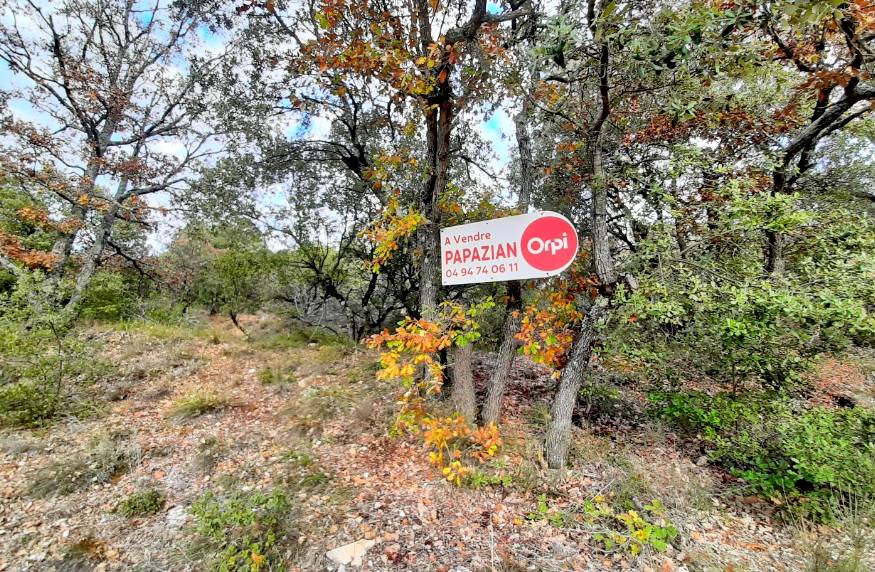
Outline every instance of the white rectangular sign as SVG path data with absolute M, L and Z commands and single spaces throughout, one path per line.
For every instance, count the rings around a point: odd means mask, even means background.
M 443 285 L 453 285 L 549 277 L 560 273 L 572 263 L 578 250 L 578 239 L 573 225 L 562 214 L 546 211 L 537 212 L 468 224 L 441 229 L 441 272 Z

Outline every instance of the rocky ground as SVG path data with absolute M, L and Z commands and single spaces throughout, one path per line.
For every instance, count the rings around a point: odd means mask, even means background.
M 454 487 L 440 477 L 414 439 L 388 436 L 397 387 L 374 380 L 375 355 L 361 349 L 287 340 L 270 329 L 270 320 L 251 317 L 244 323 L 252 332 L 249 340 L 221 319 L 204 328 L 95 329 L 88 332 L 116 373 L 93 390 L 103 410 L 88 419 L 63 421 L 39 430 L 4 430 L 0 438 L 0 571 L 50 570 L 202 570 L 208 559 L 197 547 L 190 506 L 203 492 L 233 485 L 244 490 L 266 490 L 289 479 L 293 459 L 312 459 L 296 491 L 296 518 L 288 533 L 298 538 L 291 570 L 396 570 L 441 571 L 531 570 L 802 571 L 812 546 L 818 542 L 842 542 L 837 531 L 776 524 L 769 519 L 769 507 L 741 492 L 661 428 L 635 415 L 634 403 L 595 404 L 617 408 L 617 426 L 576 428 L 571 469 L 564 475 L 549 474 L 542 465 L 538 446 L 551 387 L 550 377 L 524 360 L 517 366 L 503 433 L 506 444 L 493 470 L 507 476 L 504 486 Z M 603 551 L 593 539 L 593 529 L 570 522 L 558 527 L 547 516 L 568 511 L 597 496 L 617 493 L 646 502 L 658 497 L 679 534 L 662 554 L 648 549 L 641 556 Z M 53 463 L 84 461 L 81 477 L 90 478 L 95 451 L 107 443 L 121 466 L 112 465 L 112 477 L 65 488 L 67 483 L 51 481 Z M 160 490 L 164 496 L 156 514 L 130 517 L 119 513 L 120 501 L 144 488 Z M 214 406 L 197 416 L 176 416 L 179 401 L 194 395 L 211 395 Z M 538 517 L 538 496 L 549 492 L 549 509 Z M 488 372 L 489 355 L 479 365 Z

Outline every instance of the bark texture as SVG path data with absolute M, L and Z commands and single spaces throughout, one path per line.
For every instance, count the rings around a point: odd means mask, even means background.
M 596 333 L 596 323 L 607 313 L 608 299 L 600 296 L 588 312 L 580 328 L 576 334 L 570 351 L 568 361 L 562 372 L 557 393 L 551 411 L 551 419 L 545 442 L 545 456 L 548 466 L 554 470 L 564 467 L 570 444 L 573 413 L 583 378 L 587 371 Z
M 783 236 L 778 232 L 770 230 L 766 232 L 767 242 L 766 270 L 768 274 L 782 274 L 785 269 L 785 264 L 783 250 Z
M 473 379 L 472 357 L 473 353 L 473 343 L 468 343 L 463 346 L 453 346 L 453 370 L 452 403 L 456 411 L 470 423 L 475 422 L 476 412 L 476 397 Z
M 498 355 L 494 369 L 489 382 L 487 394 L 483 407 L 481 417 L 484 424 L 498 423 L 500 416 L 503 397 L 516 352 L 519 344 L 515 337 L 520 328 L 522 303 L 521 298 L 521 286 L 519 281 L 515 281 L 508 284 L 506 312 L 502 330 L 502 341 L 498 351 Z
M 607 42 L 602 40 L 599 47 L 600 60 L 598 69 L 600 112 L 589 130 L 585 158 L 590 170 L 589 184 L 591 195 L 590 217 L 592 246 L 592 263 L 599 280 L 598 294 L 575 335 L 553 404 L 551 419 L 545 443 L 545 456 L 549 467 L 556 469 L 564 467 L 570 443 L 573 411 L 576 404 L 580 385 L 588 366 L 596 333 L 596 325 L 608 311 L 611 300 L 615 293 L 618 279 L 612 254 L 608 229 L 608 192 L 607 175 L 603 167 L 602 148 L 603 127 L 611 114 L 611 103 L 609 89 L 609 75 L 610 54 Z M 595 34 L 598 24 L 591 2 L 587 15 L 590 27 Z M 630 288 L 634 281 L 629 279 Z

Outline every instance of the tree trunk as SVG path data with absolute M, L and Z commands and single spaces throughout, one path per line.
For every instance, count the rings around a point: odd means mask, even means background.
M 473 377 L 472 367 L 473 343 L 468 343 L 463 346 L 453 346 L 453 373 L 452 402 L 456 412 L 460 414 L 468 423 L 474 423 L 476 419 L 476 398 Z
M 783 252 L 783 236 L 778 232 L 771 230 L 766 230 L 767 241 L 766 270 L 768 274 L 775 275 L 779 275 L 783 273 L 785 269 L 785 264 Z
M 616 290 L 617 277 L 610 247 L 607 225 L 607 181 L 603 167 L 599 133 L 595 133 L 589 144 L 592 175 L 590 186 L 592 194 L 591 215 L 592 257 L 594 266 L 599 279 L 599 295 L 589 309 L 575 336 L 567 362 L 562 372 L 559 388 L 555 397 L 545 445 L 545 455 L 549 467 L 555 469 L 564 467 L 571 438 L 572 416 L 583 375 L 588 367 L 596 332 L 595 327 L 599 320 L 607 313 L 610 301 Z
M 424 184 L 421 200 L 421 210 L 427 221 L 421 228 L 419 238 L 421 255 L 420 266 L 420 289 L 419 312 L 422 317 L 429 320 L 435 319 L 437 313 L 439 253 L 440 249 L 439 240 L 439 230 L 437 190 L 437 173 L 439 169 L 438 150 L 439 131 L 438 126 L 438 111 L 430 108 L 425 114 L 427 133 L 426 132 L 427 154 L 432 172 Z
M 553 469 L 564 468 L 571 438 L 572 418 L 582 380 L 587 371 L 596 333 L 596 323 L 606 312 L 608 301 L 606 297 L 599 297 L 588 311 L 580 328 L 576 334 L 569 353 L 569 357 L 560 377 L 559 387 L 552 406 L 551 419 L 548 429 L 545 444 L 545 455 L 548 466 Z
M 598 133 L 591 142 L 592 179 L 590 184 L 592 193 L 592 209 L 591 213 L 592 221 L 592 257 L 595 270 L 600 282 L 600 286 L 604 293 L 610 293 L 617 280 L 613 259 L 610 249 L 609 233 L 607 223 L 607 180 L 602 163 L 601 142 L 601 137 Z
M 94 145 L 78 193 L 89 197 L 93 195 L 97 179 L 100 174 L 100 167 L 108 145 L 117 126 L 117 122 L 109 117 L 95 139 L 91 139 L 90 143 Z M 64 269 L 71 253 L 74 242 L 79 232 L 78 228 L 74 228 L 68 233 L 64 234 L 56 240 L 51 251 L 56 261 L 50 272 L 50 279 L 57 281 L 63 277 Z M 72 218 L 81 223 L 85 221 L 87 209 L 75 203 L 72 209 Z M 124 185 L 128 185 L 125 180 Z
M 503 396 L 516 352 L 519 344 L 515 337 L 519 331 L 521 321 L 522 291 L 521 281 L 508 282 L 504 322 L 502 330 L 502 341 L 499 349 L 497 361 L 488 385 L 488 390 L 481 417 L 484 424 L 499 422 Z M 528 209 L 533 187 L 530 136 L 526 125 L 531 105 L 529 99 L 525 97 L 521 111 L 514 118 L 515 128 L 520 164 L 520 185 L 517 206 L 519 213 L 525 213 Z
M 59 280 L 63 275 L 66 264 L 72 251 L 72 248 L 79 230 L 75 228 L 73 230 L 60 236 L 54 243 L 51 252 L 54 262 L 49 274 L 50 279 Z M 81 207 L 77 206 L 73 208 L 73 218 L 81 222 L 85 217 L 85 211 Z
M 229 317 L 234 325 L 244 334 L 244 336 L 248 338 L 248 334 L 244 328 L 241 325 L 238 320 L 238 316 L 236 312 L 229 312 Z
M 521 320 L 520 313 L 522 306 L 520 281 L 509 282 L 507 289 L 507 302 L 504 322 L 502 330 L 502 341 L 498 353 L 498 357 L 490 380 L 486 399 L 484 403 L 481 416 L 484 424 L 497 423 L 499 422 L 503 396 L 507 383 L 507 379 L 512 367 L 517 348 L 519 344 L 515 337 L 519 331 Z
M 86 255 L 84 263 L 78 273 L 73 293 L 62 310 L 64 324 L 70 324 L 75 319 L 87 288 L 90 283 L 113 227 L 120 205 L 117 201 L 113 201 L 103 215 L 101 222 L 97 230 L 94 242 Z
M 79 309 L 86 290 L 97 267 L 98 262 L 108 241 L 121 206 L 121 200 L 127 191 L 129 182 L 128 178 L 123 176 L 117 186 L 116 192 L 102 216 L 100 224 L 96 231 L 94 242 L 86 254 L 85 261 L 78 273 L 73 293 L 62 310 L 62 321 L 65 326 L 71 324 L 78 314 Z M 136 150 L 133 156 L 137 157 Z M 92 180 L 92 189 L 94 184 Z

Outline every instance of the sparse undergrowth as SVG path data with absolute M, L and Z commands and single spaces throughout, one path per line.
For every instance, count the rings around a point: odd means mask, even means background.
M 197 450 L 191 461 L 191 465 L 194 470 L 201 474 L 210 474 L 218 464 L 221 458 L 226 452 L 227 447 L 224 442 L 213 436 L 206 438 L 198 444 Z
M 825 534 L 819 534 L 806 523 L 801 523 L 800 538 L 806 543 L 805 547 L 809 557 L 804 572 L 868 572 L 870 569 L 865 561 L 867 554 L 872 554 L 875 543 L 875 504 L 865 502 L 861 503 L 853 496 L 850 503 L 838 510 L 836 526 Z
M 297 365 L 296 363 L 283 363 L 279 362 L 262 369 L 258 371 L 257 378 L 262 385 L 269 386 L 282 386 L 293 383 L 298 380 L 295 372 Z
M 175 421 L 182 421 L 190 419 L 225 408 L 229 403 L 227 398 L 215 392 L 201 391 L 197 391 L 181 398 L 172 403 L 167 413 L 168 418 Z
M 678 529 L 664 517 L 665 508 L 659 499 L 652 500 L 637 510 L 617 508 L 617 499 L 612 495 L 598 495 L 569 510 L 559 510 L 550 506 L 546 495 L 541 494 L 538 498 L 536 509 L 526 515 L 526 519 L 533 521 L 545 521 L 553 527 L 561 528 L 577 526 L 590 531 L 592 539 L 608 553 L 619 552 L 627 552 L 634 556 L 641 554 L 646 548 L 659 552 L 665 552 L 670 542 L 678 536 Z
M 304 491 L 323 490 L 331 483 L 332 477 L 321 469 L 310 454 L 292 450 L 283 455 L 283 469 L 277 481 L 289 489 L 295 491 Z
M 108 483 L 115 476 L 126 472 L 139 462 L 141 454 L 139 447 L 131 441 L 128 433 L 112 433 L 94 438 L 89 442 L 84 451 L 54 461 L 36 473 L 28 488 L 28 492 L 31 496 L 44 497 L 66 495 L 96 484 Z
M 145 403 L 172 419 L 190 419 L 238 401 L 249 408 L 241 392 L 257 392 L 258 398 L 289 401 L 293 419 L 274 418 L 278 424 L 287 423 L 295 449 L 284 454 L 262 449 L 256 455 L 249 446 L 265 443 L 227 430 L 238 411 L 169 429 L 194 437 L 181 460 L 171 452 L 160 457 L 160 471 L 168 471 L 169 462 L 184 464 L 178 468 L 212 487 L 189 508 L 194 542 L 182 548 L 199 569 L 225 571 L 288 570 L 349 541 L 330 532 L 361 500 L 354 500 L 357 490 L 345 484 L 351 464 L 337 463 L 335 446 L 348 443 L 360 449 L 359 431 L 383 437 L 391 423 L 391 398 L 381 399 L 386 385 L 374 380 L 374 367 L 369 354 L 342 355 L 343 363 L 314 358 L 323 351 L 309 346 L 276 354 L 257 349 L 241 358 L 238 348 L 253 348 L 260 338 L 238 339 L 211 351 L 225 359 L 242 359 L 280 373 L 286 366 L 298 367 L 300 375 L 280 393 L 272 387 L 262 387 L 262 378 L 227 379 L 227 387 L 210 383 L 172 404 L 186 404 L 186 416 L 174 417 L 152 398 L 144 401 L 144 394 L 119 407 L 125 409 Z M 698 521 L 687 521 L 684 506 L 688 500 L 692 463 L 680 455 L 683 465 L 665 463 L 666 472 L 680 468 L 682 486 L 663 488 L 658 476 L 646 472 L 648 455 L 640 455 L 639 441 L 618 441 L 603 432 L 599 419 L 585 419 L 585 429 L 575 429 L 569 469 L 577 491 L 546 473 L 540 455 L 540 441 L 550 410 L 540 401 L 527 407 L 526 418 L 512 412 L 501 433 L 506 442 L 500 453 L 482 463 L 472 463 L 472 471 L 459 481 L 468 491 L 452 491 L 439 486 L 437 500 L 444 494 L 469 495 L 476 506 L 494 494 L 516 500 L 511 528 L 494 528 L 498 539 L 511 530 L 529 539 L 542 535 L 547 543 L 562 537 L 584 550 L 634 568 L 676 557 L 668 546 L 697 529 Z M 865 572 L 864 555 L 870 546 L 849 535 L 846 540 L 812 542 L 807 572 Z M 160 513 L 164 506 L 181 504 L 168 480 L 163 482 L 170 502 L 162 494 L 164 489 L 139 489 L 128 497 L 110 488 L 93 488 L 108 493 L 107 505 L 118 515 L 139 520 Z M 496 561 L 496 570 L 550 569 L 555 563 L 548 548 L 533 558 L 511 550 Z M 392 489 L 378 497 L 385 507 L 376 511 L 377 535 L 400 528 L 378 516 L 394 503 Z M 141 380 L 144 392 L 169 385 L 160 368 Z M 663 429 L 645 438 L 663 448 L 674 420 L 650 422 Z M 602 394 L 589 388 L 585 394 L 592 411 L 613 409 L 599 405 Z M 111 477 L 86 476 L 83 484 L 70 487 L 71 492 L 98 482 L 117 481 Z M 706 491 L 706 503 L 687 503 L 714 515 L 711 489 Z M 86 560 L 92 567 L 104 559 L 108 546 Z M 185 355 L 200 355 L 204 340 L 192 343 Z M 131 520 L 131 528 L 160 521 L 162 516 L 147 521 Z M 84 468 L 70 467 L 56 475 L 80 473 Z M 159 353 L 171 344 L 154 344 L 149 351 Z M 369 558 L 382 558 L 382 548 L 369 551 Z M 395 558 L 394 541 L 388 541 L 389 559 Z M 319 458 L 330 462 L 331 472 L 320 466 Z M 128 492 L 132 478 L 119 479 Z M 18 442 L 0 447 L 18 451 Z M 155 363 L 172 365 L 175 361 L 162 358 Z M 587 483 L 580 475 L 590 475 L 596 483 Z M 180 375 L 196 380 L 198 375 L 186 372 Z M 180 554 L 167 555 L 175 563 Z M 445 510 L 439 499 L 435 510 Z M 409 547 L 401 539 L 402 553 Z M 142 352 L 126 359 L 138 360 Z

